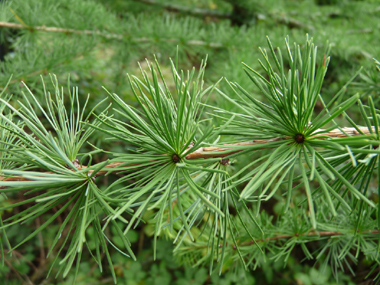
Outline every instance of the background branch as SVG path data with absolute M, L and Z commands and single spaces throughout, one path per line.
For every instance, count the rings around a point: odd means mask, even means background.
M 258 239 L 254 241 L 244 242 L 239 244 L 239 246 L 247 246 L 252 245 L 258 243 L 272 241 L 277 241 L 285 239 L 297 238 L 305 236 L 312 236 L 319 237 L 323 236 L 327 237 L 331 236 L 346 235 L 347 233 L 338 232 L 332 231 L 311 231 L 302 234 L 288 235 L 280 235 L 267 238 L 263 239 Z M 379 230 L 370 230 L 366 231 L 356 233 L 358 234 L 371 234 L 376 235 L 374 234 L 379 234 Z M 234 244 L 230 246 L 232 246 L 234 250 L 236 250 L 236 246 Z
M 176 5 L 165 3 L 160 3 L 155 1 L 149 0 L 133 0 L 133 1 L 142 3 L 155 6 L 158 6 L 168 11 L 175 12 L 183 13 L 194 16 L 209 17 L 215 17 L 225 19 L 229 19 L 233 16 L 232 15 L 231 13 L 226 13 L 219 11 L 215 10 L 203 9 L 199 8 L 185 7 L 182 5 Z
M 15 29 L 27 29 L 31 31 L 31 32 L 36 31 L 58 33 L 72 34 L 83 35 L 94 35 L 103 37 L 109 39 L 119 39 L 117 40 L 128 39 L 134 43 L 146 43 L 153 42 L 156 40 L 145 37 L 135 38 L 131 38 L 126 34 L 115 34 L 97 31 L 91 30 L 79 30 L 63 28 L 56 27 L 36 26 L 32 26 L 13 23 L 7 22 L 0 22 L 0 27 L 3 27 Z M 196 46 L 205 46 L 213 48 L 219 48 L 224 46 L 220 43 L 209 43 L 204 41 L 198 40 L 191 40 L 184 42 L 185 45 Z M 170 38 L 161 38 L 160 41 L 172 43 L 177 43 L 181 41 L 180 39 Z
M 257 13 L 257 11 L 252 11 L 248 9 L 243 5 L 240 4 L 235 1 L 229 1 L 233 7 L 233 13 L 227 13 L 215 10 L 187 7 L 165 3 L 160 3 L 156 1 L 150 0 L 134 0 L 132 1 L 143 3 L 148 5 L 157 6 L 168 11 L 173 12 L 181 13 L 193 16 L 196 16 L 204 18 L 207 17 L 213 17 L 221 19 L 226 19 L 231 20 L 232 24 L 240 26 L 250 23 L 253 19 L 255 20 L 258 18 L 265 19 L 266 16 L 268 16 L 278 23 L 288 26 L 290 28 L 297 28 L 309 30 L 315 29 L 313 27 L 291 17 L 287 16 L 278 15 L 277 13 L 270 12 L 264 13 L 266 12 Z

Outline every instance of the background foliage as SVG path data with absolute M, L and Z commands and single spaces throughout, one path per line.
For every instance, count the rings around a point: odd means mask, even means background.
M 149 68 L 144 58 L 153 62 L 155 54 L 170 90 L 174 90 L 177 86 L 171 78 L 171 65 L 169 58 L 175 58 L 178 46 L 179 69 L 187 70 L 194 66 L 199 70 L 201 62 L 208 55 L 205 73 L 205 89 L 224 77 L 244 87 L 248 93 L 260 100 L 268 100 L 260 89 L 252 83 L 242 68 L 241 61 L 256 70 L 262 70 L 257 58 L 262 58 L 259 47 L 267 47 L 267 35 L 275 48 L 279 46 L 285 55 L 284 38 L 289 35 L 290 43 L 295 42 L 304 47 L 306 32 L 313 38 L 320 51 L 327 49 L 327 40 L 331 45 L 331 60 L 321 91 L 322 99 L 327 103 L 363 65 L 363 70 L 345 90 L 345 100 L 358 92 L 364 104 L 368 104 L 368 94 L 373 97 L 373 106 L 379 107 L 379 73 L 372 58 L 380 58 L 380 39 L 376 33 L 380 26 L 380 7 L 378 1 L 320 1 L 302 0 L 284 1 L 279 0 L 261 1 L 248 0 L 236 1 L 202 1 L 182 0 L 175 3 L 161 1 L 82 1 L 16 0 L 2 2 L 0 9 L 0 21 L 18 24 L 21 28 L 1 28 L 0 81 L 1 91 L 13 74 L 7 93 L 13 94 L 11 104 L 16 108 L 20 107 L 18 100 L 29 90 L 20 82 L 25 82 L 29 89 L 45 107 L 44 90 L 40 76 L 44 79 L 47 90 L 55 90 L 58 83 L 49 74 L 56 74 L 60 86 L 65 86 L 68 80 L 71 86 L 78 86 L 79 105 L 84 106 L 89 93 L 88 111 L 108 97 L 102 86 L 134 107 L 139 107 L 126 73 L 138 76 L 133 80 L 143 80 L 137 61 L 145 69 Z M 153 226 L 155 211 L 145 211 L 143 220 L 152 221 L 129 231 L 127 236 L 138 262 L 128 259 L 113 248 L 108 248 L 118 284 L 290 284 L 358 284 L 369 274 L 369 281 L 376 277 L 377 271 L 371 271 L 373 263 L 362 255 L 349 258 L 348 264 L 341 264 L 344 272 L 308 259 L 304 249 L 292 241 L 286 244 L 289 254 L 288 258 L 268 252 L 269 259 L 254 272 L 244 270 L 235 251 L 230 255 L 220 277 L 217 269 L 209 276 L 209 265 L 192 268 L 191 259 L 202 260 L 205 248 L 195 248 L 188 244 L 173 256 L 171 242 L 162 237 L 155 242 Z M 20 245 L 11 256 L 3 256 L 5 264 L 0 270 L 0 278 L 8 284 L 19 284 L 23 282 L 31 284 L 70 283 L 74 280 L 75 270 L 70 271 L 64 280 L 61 273 L 55 280 L 58 268 L 54 266 L 48 279 L 45 279 L 57 253 L 45 257 L 69 211 L 53 206 L 43 215 L 22 225 L 18 224 L 7 229 L 7 235 L 12 244 L 19 244 L 54 214 L 59 224 L 52 223 L 45 231 L 39 232 L 27 243 Z M 104 133 L 93 130 L 91 144 L 70 144 L 63 135 L 63 147 L 68 144 L 73 158 L 77 152 L 86 153 L 93 151 L 92 161 L 99 163 L 109 158 L 107 153 L 96 152 L 96 147 L 122 154 L 126 149 L 123 143 L 105 139 Z M 282 210 L 286 201 L 279 195 L 274 195 L 273 199 L 261 203 L 261 219 L 268 222 L 266 230 L 281 231 L 297 224 L 297 219 L 292 226 L 282 219 Z M 76 283 L 113 283 L 110 270 L 105 266 L 102 274 L 88 252 L 83 252 Z M 240 108 L 225 98 L 240 99 L 224 79 L 217 86 L 219 93 L 212 92 L 208 103 L 232 113 L 238 112 Z M 347 111 L 349 117 L 359 125 L 366 125 L 360 105 L 355 105 Z M 107 235 L 118 248 L 124 246 L 115 224 L 107 228 Z M 2 208 L 25 199 L 23 193 L 18 192 L 1 198 Z M 35 204 L 28 203 L 2 211 L 3 219 L 21 212 Z M 377 177 L 365 186 L 372 200 L 377 204 Z M 117 179 L 117 174 L 99 178 L 99 188 L 104 190 Z M 230 167 L 236 171 L 251 162 L 251 157 L 240 158 Z M 309 251 L 313 253 L 322 247 L 323 242 L 316 240 L 309 243 Z M 46 126 L 48 122 L 39 109 L 34 107 L 36 117 Z M 66 29 L 62 31 L 45 31 L 36 29 L 41 26 Z M 336 119 L 339 125 L 350 126 L 349 122 L 341 116 Z M 44 161 L 63 159 L 50 152 Z M 371 221 L 374 215 L 369 208 L 363 221 Z M 95 238 L 96 232 L 90 227 L 86 234 Z M 344 253 L 344 247 L 337 242 L 336 251 Z M 318 101 L 315 111 L 323 110 L 323 104 Z M 42 132 L 40 139 L 53 146 Z M 224 119 L 214 118 L 215 124 L 224 123 Z M 27 126 L 31 130 L 38 125 L 37 121 Z M 98 246 L 89 242 L 88 247 L 93 250 Z M 156 261 L 152 258 L 156 242 Z M 256 248 L 252 246 L 244 249 L 251 252 Z M 284 65 L 288 67 L 292 64 L 285 59 Z M 310 183 L 312 192 L 318 186 Z M 306 196 L 300 196 L 298 202 L 302 202 Z M 335 268 L 341 267 L 337 258 Z M 123 117 L 115 113 L 115 120 Z M 102 106 L 111 102 L 108 98 Z M 239 191 L 243 190 L 244 184 L 239 186 Z M 343 214 L 338 220 L 347 218 Z M 190 252 L 193 256 L 185 256 Z

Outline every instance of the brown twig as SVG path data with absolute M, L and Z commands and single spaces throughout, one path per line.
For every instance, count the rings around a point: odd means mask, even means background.
M 239 146 L 243 146 L 264 145 L 273 142 L 282 140 L 286 140 L 286 138 L 276 137 L 276 138 L 260 140 L 255 140 L 249 141 L 226 145 L 221 147 L 214 146 L 206 147 L 202 147 L 198 149 L 187 155 L 186 154 L 186 159 L 189 160 L 205 158 L 223 158 L 230 155 L 243 151 L 245 149 L 234 149 L 233 147 Z M 349 136 L 367 135 L 371 134 L 370 130 L 366 127 L 359 127 L 360 133 L 356 128 L 350 127 L 335 129 L 325 133 L 320 129 L 316 130 L 316 134 L 310 138 L 318 138 L 325 139 L 326 137 L 333 138 L 343 138 Z M 98 176 L 103 175 L 126 163 L 124 162 L 114 162 L 109 164 L 96 174 Z M 20 176 L 4 177 L 0 176 L 0 181 L 30 181 L 30 179 L 19 177 Z M 84 166 L 82 167 L 78 164 L 76 164 L 77 169 L 81 170 L 87 167 Z M 128 166 L 136 166 L 139 164 L 128 164 Z M 90 174 L 94 171 L 89 169 L 88 173 Z M 374 131 L 376 127 L 372 127 L 372 131 Z M 6 188 L 2 186 L 1 185 L 0 189 Z
M 204 147 L 200 148 L 186 156 L 186 159 L 190 160 L 194 159 L 205 158 L 215 158 L 219 157 L 221 158 L 243 151 L 241 150 L 235 150 L 232 148 L 227 146 L 248 146 L 266 144 L 272 142 L 283 140 L 283 138 L 274 138 L 272 139 L 260 140 L 256 140 L 244 142 L 237 143 L 229 145 L 227 145 L 224 147 Z
M 232 146 L 245 146 L 262 145 L 273 142 L 277 141 L 284 140 L 284 138 L 278 137 L 277 138 L 258 140 L 249 141 L 237 143 L 220 147 L 213 146 L 209 147 L 202 147 L 187 155 L 185 159 L 190 160 L 204 158 L 221 158 L 243 151 L 242 149 L 236 150 L 233 149 Z M 319 137 L 323 139 L 323 138 L 327 137 L 334 138 L 340 138 L 347 137 L 346 133 L 351 136 L 357 136 L 362 134 L 367 135 L 371 134 L 370 130 L 366 127 L 360 127 L 361 134 L 356 128 L 350 127 L 345 127 L 347 128 L 335 129 L 325 133 L 320 133 L 310 138 L 315 138 Z M 116 162 L 108 165 L 104 168 L 115 168 L 123 164 L 122 162 Z M 99 176 L 108 172 L 108 171 L 99 171 Z M 319 129 L 315 131 L 317 132 L 324 131 Z M 375 129 L 373 126 L 372 128 L 373 132 Z
M 216 157 L 225 157 L 243 150 L 234 150 L 226 145 L 226 147 L 204 147 L 197 150 L 186 156 L 186 159 L 192 159 Z M 347 137 L 346 133 L 347 134 L 353 136 L 362 135 L 359 131 L 354 128 L 343 128 L 339 129 L 335 129 L 329 132 L 325 133 L 319 133 L 311 138 L 315 138 L 319 137 L 322 138 L 326 137 L 335 138 L 340 138 Z M 250 146 L 255 145 L 266 144 L 272 142 L 283 140 L 284 138 L 277 137 L 277 138 L 268 139 L 262 140 L 256 140 L 244 142 L 233 144 L 230 146 Z M 366 127 L 361 127 L 360 130 L 364 135 L 368 135 L 372 132 Z M 324 130 L 315 130 L 317 133 Z M 376 128 L 372 127 L 372 131 Z M 232 150 L 229 153 L 228 150 Z
M 277 138 L 258 140 L 249 141 L 237 143 L 220 147 L 213 146 L 209 147 L 202 147 L 194 151 L 186 156 L 186 160 L 190 160 L 204 158 L 223 158 L 230 155 L 243 151 L 243 149 L 236 150 L 230 147 L 235 146 L 242 146 L 265 145 L 265 144 L 277 141 L 283 140 L 286 138 L 277 137 Z M 357 136 L 362 134 L 367 135 L 371 134 L 370 130 L 366 127 L 360 127 L 361 134 L 356 128 L 345 127 L 347 128 L 335 129 L 325 133 L 319 133 L 311 138 L 318 138 L 324 139 L 325 137 L 336 138 L 340 138 L 347 137 L 346 133 L 351 136 Z M 105 167 L 105 169 L 111 168 L 115 168 L 123 164 L 123 162 L 116 162 L 110 164 Z M 103 170 L 98 172 L 98 175 L 103 175 L 111 170 Z M 319 129 L 315 131 L 317 132 L 324 131 Z M 373 126 L 371 130 L 376 130 Z

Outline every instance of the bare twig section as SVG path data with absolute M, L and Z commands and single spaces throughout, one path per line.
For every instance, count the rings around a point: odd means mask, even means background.
M 0 176 L 0 181 L 30 181 L 30 179 L 23 178 L 19 176 L 6 177 Z M 0 189 L 5 188 L 4 186 L 0 186 Z
M 212 158 L 221 157 L 221 158 L 243 151 L 241 150 L 234 150 L 228 147 L 229 146 L 246 146 L 259 145 L 277 141 L 283 140 L 283 138 L 275 138 L 271 139 L 261 140 L 256 140 L 244 142 L 237 143 L 229 145 L 226 145 L 226 147 L 206 147 L 200 148 L 186 156 L 186 159 L 191 160 L 191 159 L 208 158 Z M 219 153 L 222 152 L 224 153 Z
M 186 156 L 186 159 L 193 159 L 217 157 L 225 157 L 244 150 L 236 150 L 229 148 L 227 144 L 226 147 L 204 147 L 197 150 Z M 316 130 L 316 135 L 310 138 L 322 138 L 326 137 L 335 138 L 341 138 L 349 136 L 365 135 L 369 135 L 371 134 L 370 130 L 366 127 L 359 127 L 360 133 L 356 128 L 350 127 L 347 127 L 339 129 L 335 129 L 325 133 L 318 133 L 324 131 L 321 129 Z M 284 140 L 284 138 L 277 137 L 277 138 L 268 139 L 264 140 L 256 140 L 232 144 L 229 146 L 248 146 L 257 145 L 261 144 L 264 145 L 268 143 L 277 141 Z M 375 127 L 372 126 L 372 131 L 375 131 Z M 227 151 L 230 150 L 230 152 Z
M 103 175 L 111 171 L 112 171 L 113 168 L 116 168 L 121 165 L 125 163 L 126 162 L 113 162 L 115 163 L 111 163 L 104 167 L 106 168 L 103 168 L 108 170 L 103 170 L 99 171 L 96 175 L 97 176 Z M 91 169 L 89 172 L 89 174 L 93 172 Z M 134 166 L 129 164 L 128 166 Z
M 364 135 L 369 135 L 373 132 L 374 134 L 375 130 L 375 128 L 376 127 L 372 126 L 372 132 L 366 127 L 359 127 L 358 130 L 356 128 L 352 127 L 346 127 L 339 129 L 334 129 L 327 133 L 321 133 L 314 136 L 313 137 L 313 138 L 318 137 L 323 137 L 340 138 L 347 137 L 346 133 L 347 134 L 351 136 Z M 315 131 L 318 132 L 323 131 L 323 129 L 319 129 Z

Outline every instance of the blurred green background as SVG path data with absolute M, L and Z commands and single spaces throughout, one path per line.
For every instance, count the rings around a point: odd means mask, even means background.
M 380 79 L 372 58 L 380 59 L 380 2 L 376 0 L 359 1 L 349 0 L 269 0 L 265 1 L 247 0 L 180 0 L 176 1 L 148 0 L 101 0 L 83 1 L 15 0 L 2 2 L 0 8 L 0 22 L 13 23 L 22 27 L 12 28 L 0 27 L 0 89 L 4 88 L 10 76 L 13 75 L 8 91 L 17 98 L 25 88 L 20 81 L 25 82 L 38 97 L 43 93 L 40 76 L 47 82 L 50 73 L 56 73 L 63 87 L 69 79 L 71 86 L 78 86 L 83 99 L 90 93 L 90 104 L 94 105 L 107 96 L 102 86 L 124 98 L 129 104 L 136 104 L 127 81 L 127 73 L 139 75 L 138 61 L 146 69 L 145 58 L 152 60 L 156 56 L 170 84 L 169 57 L 174 58 L 178 47 L 180 67 L 185 70 L 194 66 L 198 68 L 202 59 L 207 56 L 206 84 L 213 84 L 222 77 L 237 82 L 260 99 L 260 94 L 243 72 L 241 61 L 260 71 L 260 47 L 267 47 L 267 35 L 274 45 L 285 51 L 284 38 L 289 35 L 290 42 L 305 43 L 306 34 L 314 38 L 315 43 L 322 52 L 330 43 L 332 47 L 332 58 L 322 90 L 322 97 L 330 98 L 363 66 L 363 72 L 347 90 L 347 97 L 359 91 L 364 102 L 369 93 L 375 98 L 375 103 L 379 108 Z M 172 242 L 161 237 L 158 244 L 157 260 L 153 260 L 151 227 L 147 224 L 129 232 L 129 238 L 138 257 L 137 263 L 129 260 L 113 249 L 112 257 L 119 284 L 306 284 L 371 284 L 363 279 L 370 272 L 365 260 L 359 260 L 354 277 L 349 271 L 340 273 L 338 281 L 333 277 L 330 270 L 323 271 L 310 260 L 306 260 L 301 250 L 294 250 L 287 263 L 270 261 L 255 271 L 246 271 L 240 267 L 232 268 L 220 276 L 216 272 L 209 276 L 207 267 L 195 268 L 182 265 L 181 260 L 172 254 Z M 5 256 L 5 266 L 0 268 L 0 284 L 104 284 L 114 284 L 107 271 L 101 273 L 89 254 L 84 252 L 78 278 L 74 282 L 73 273 L 64 281 L 54 267 L 47 279 L 53 258 L 45 258 L 59 225 L 49 228 L 27 244 L 13 250 L 13 256 Z M 15 244 L 24 239 L 43 220 L 36 220 L 34 224 L 16 225 L 8 230 L 9 239 Z M 125 147 L 106 141 L 100 133 L 90 142 L 105 149 L 122 152 Z M 214 93 L 210 103 L 229 110 L 235 108 Z M 263 205 L 266 211 L 276 217 L 276 207 L 280 208 L 279 199 Z M 21 193 L 0 202 L 4 205 L 25 199 Z M 222 81 L 218 87 L 227 94 L 234 97 L 227 84 Z M 353 109 L 349 115 L 360 124 L 360 114 Z M 23 210 L 16 208 L 9 212 L 1 213 L 4 218 Z M 65 29 L 57 32 L 43 31 L 45 26 Z M 107 186 L 115 178 L 106 176 L 101 182 Z M 93 157 L 98 162 L 108 158 L 104 156 Z M 115 235 L 113 241 L 116 245 L 121 242 Z M 112 237 L 112 226 L 107 233 Z

